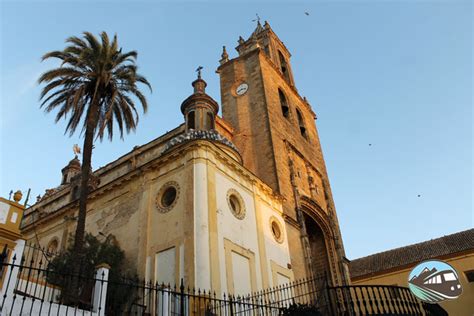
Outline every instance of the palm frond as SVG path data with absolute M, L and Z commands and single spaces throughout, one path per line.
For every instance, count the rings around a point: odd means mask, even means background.
M 84 32 L 81 37 L 71 36 L 66 39 L 67 46 L 61 51 L 54 51 L 44 54 L 42 60 L 53 58 L 61 60 L 61 66 L 50 70 L 42 74 L 37 81 L 41 84 L 45 84 L 40 94 L 41 106 L 47 113 L 57 109 L 55 122 L 67 117 L 66 132 L 72 135 L 80 125 L 82 134 L 91 123 L 96 137 L 102 141 L 105 135 L 112 140 L 115 122 L 121 139 L 125 133 L 135 130 L 139 120 L 139 114 L 136 107 L 135 101 L 139 103 L 145 114 L 148 109 L 147 99 L 136 83 L 144 84 L 152 91 L 151 85 L 146 78 L 137 73 L 136 59 L 138 55 L 136 51 L 123 52 L 119 47 L 116 33 L 111 40 L 106 32 L 101 32 L 99 39 L 89 32 Z M 96 110 L 90 111 L 93 106 Z

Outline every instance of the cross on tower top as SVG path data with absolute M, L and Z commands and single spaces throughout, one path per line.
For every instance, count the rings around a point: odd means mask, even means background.
M 260 18 L 257 12 L 256 15 L 256 19 L 253 19 L 252 22 L 256 22 L 255 21 L 259 24 L 260 24 Z
M 196 69 L 196 71 L 198 74 L 198 79 L 201 79 L 201 71 L 203 68 L 204 67 L 200 66 Z

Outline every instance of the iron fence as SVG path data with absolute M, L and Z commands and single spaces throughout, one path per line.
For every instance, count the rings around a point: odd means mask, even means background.
M 109 269 L 102 267 L 95 271 L 81 271 L 77 274 L 51 267 L 51 255 L 35 247 L 26 248 L 19 261 L 14 253 L 11 259 L 5 251 L 0 257 L 1 265 L 0 283 L 1 287 L 0 308 L 1 315 L 143 315 L 169 316 L 173 315 L 194 316 L 251 316 L 281 315 L 295 304 L 313 306 L 323 315 L 447 315 L 438 305 L 420 303 L 406 287 L 373 285 L 330 287 L 324 274 L 313 278 L 299 280 L 241 296 L 185 287 L 182 280 L 180 286 L 174 286 L 117 277 L 110 278 Z
M 381 285 L 358 285 L 356 286 L 350 286 L 328 287 L 328 294 L 333 305 L 333 313 L 339 315 L 437 315 L 441 316 L 447 314 L 438 304 L 427 304 L 417 300 L 413 293 L 409 289 L 405 287 Z

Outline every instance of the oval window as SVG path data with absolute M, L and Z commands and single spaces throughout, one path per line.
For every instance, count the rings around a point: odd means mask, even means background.
M 175 181 L 171 181 L 164 184 L 159 191 L 157 195 L 156 202 L 156 206 L 159 211 L 163 213 L 167 212 L 173 208 L 177 201 L 179 197 L 179 186 Z
M 274 217 L 273 216 L 270 220 L 270 226 L 272 234 L 274 238 L 277 242 L 282 243 L 283 241 L 283 234 L 282 227 L 279 221 Z
M 177 193 L 176 188 L 172 186 L 169 186 L 171 187 L 166 188 L 163 194 L 161 199 L 161 203 L 163 207 L 170 207 L 176 199 Z
M 243 219 L 245 216 L 245 205 L 243 200 L 241 196 L 236 190 L 232 189 L 230 189 L 227 194 L 227 199 L 229 207 L 232 213 L 235 217 L 239 219 Z

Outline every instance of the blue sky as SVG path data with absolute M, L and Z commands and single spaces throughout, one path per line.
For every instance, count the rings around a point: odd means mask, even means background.
M 473 9 L 471 1 L 376 1 L 234 2 L 70 1 L 61 2 L 39 1 L 2 1 L 0 5 L 1 45 L 0 54 L 0 196 L 8 197 L 9 190 L 32 190 L 31 202 L 46 189 L 58 185 L 61 177 L 60 170 L 73 157 L 72 146 L 83 141 L 76 135 L 70 138 L 64 135 L 64 122 L 54 125 L 54 115 L 46 115 L 39 109 L 37 77 L 57 63 L 39 61 L 45 52 L 64 48 L 64 40 L 83 31 L 116 33 L 124 50 L 137 50 L 140 70 L 153 85 L 153 94 L 149 94 L 150 112 L 141 118 L 137 132 L 111 142 L 96 143 L 92 165 L 97 168 L 126 153 L 136 145 L 146 143 L 181 123 L 180 103 L 192 92 L 191 83 L 198 65 L 204 66 L 203 77 L 208 83 L 208 93 L 219 101 L 219 78 L 215 72 L 223 45 L 227 46 L 231 58 L 236 57 L 237 36 L 248 37 L 256 25 L 251 21 L 257 13 L 266 20 L 292 53 L 291 61 L 297 88 L 309 100 L 318 116 L 317 122 L 347 254 L 350 259 L 467 229 L 473 226 L 472 47 L 472 29 Z

